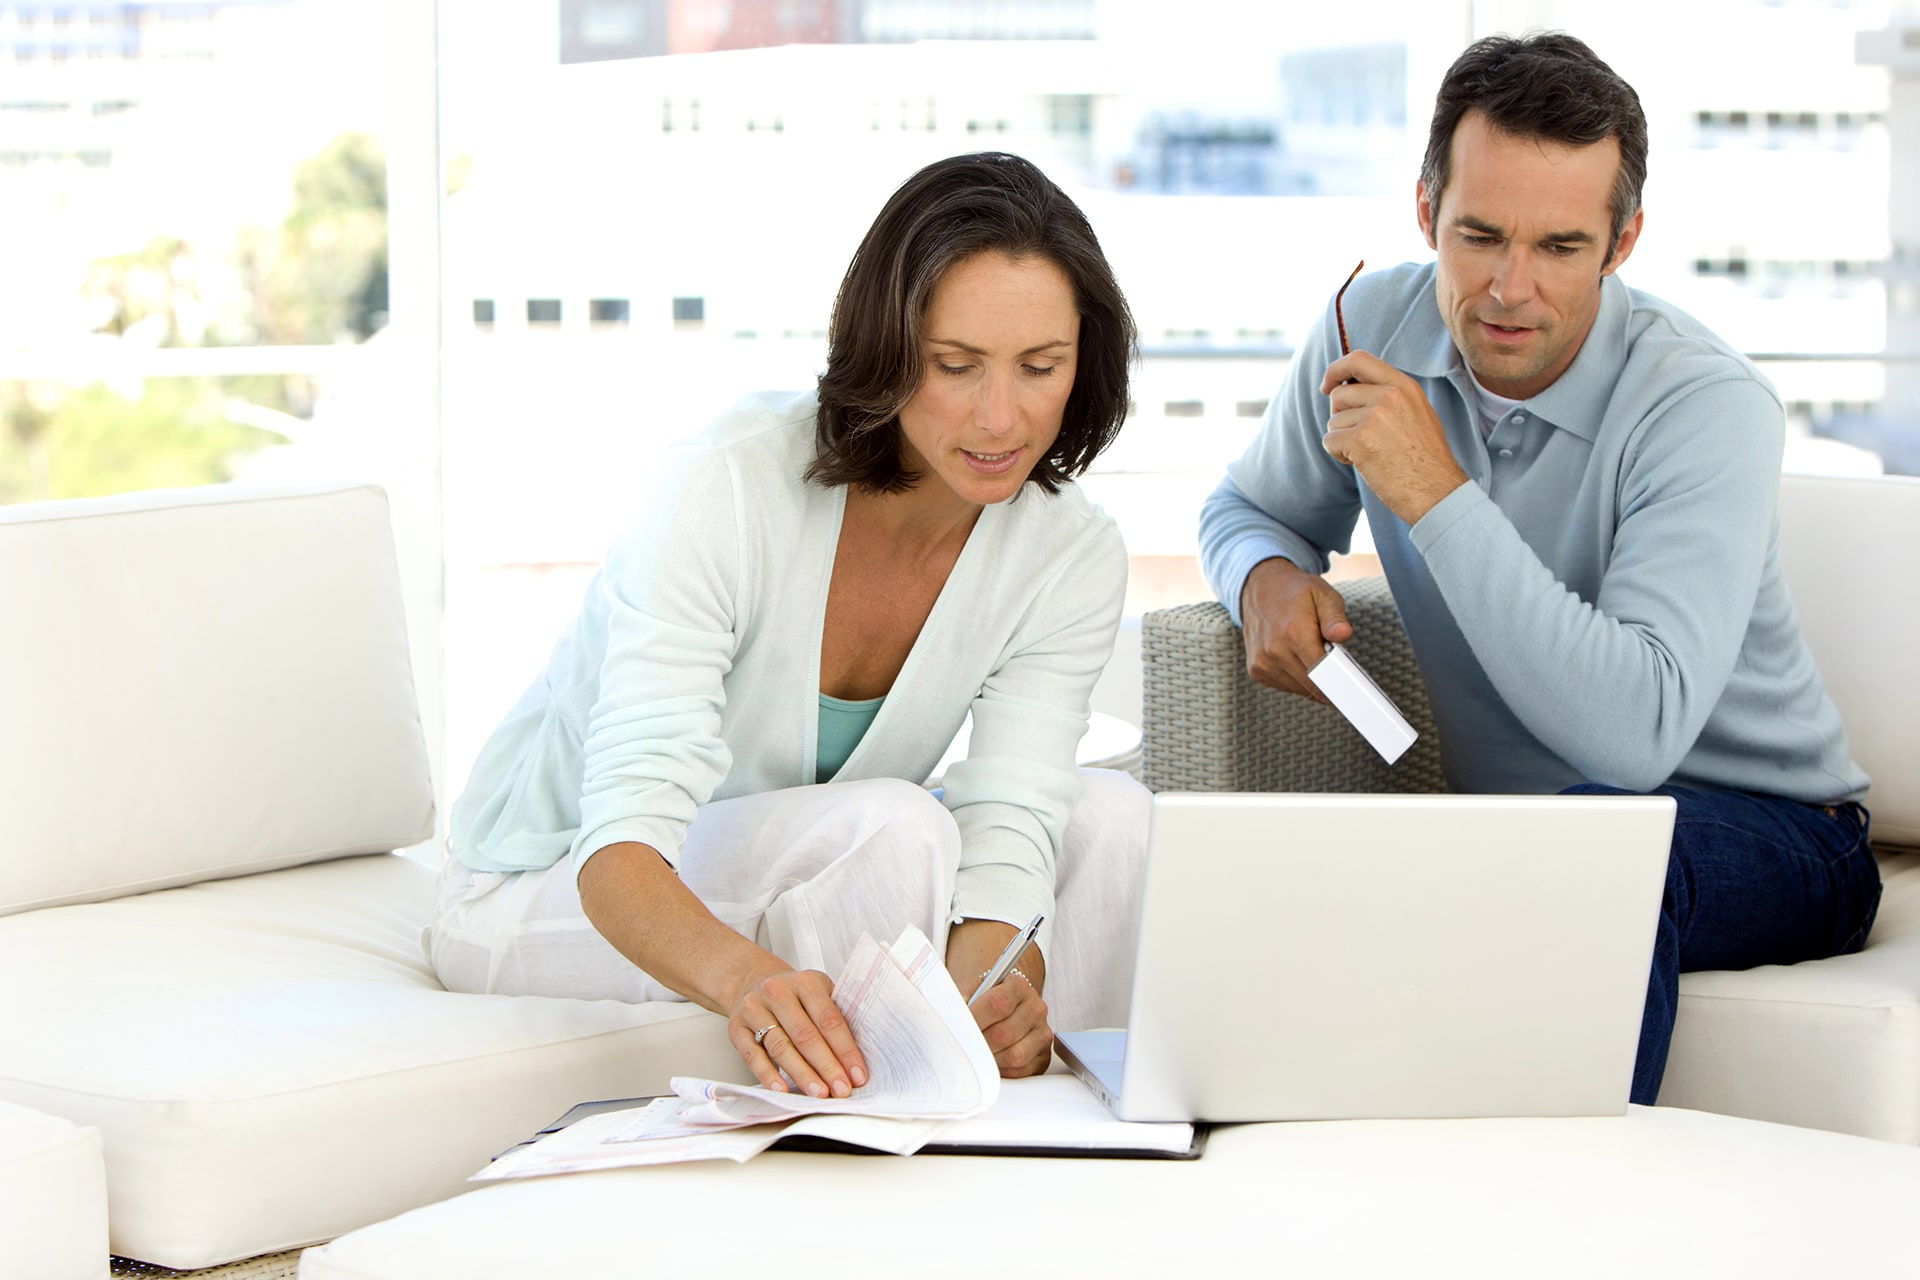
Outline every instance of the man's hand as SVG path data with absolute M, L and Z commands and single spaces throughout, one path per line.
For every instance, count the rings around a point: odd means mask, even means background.
M 1306 673 L 1324 657 L 1326 641 L 1343 642 L 1351 638 L 1352 628 L 1345 617 L 1343 597 L 1322 577 L 1306 572 L 1284 558 L 1273 558 L 1258 563 L 1245 580 L 1241 595 L 1241 618 L 1249 675 L 1259 683 L 1330 705 Z
M 1416 381 L 1366 351 L 1355 351 L 1327 366 L 1320 390 L 1329 396 L 1332 412 L 1322 445 L 1333 458 L 1352 466 L 1394 514 L 1411 526 L 1468 478 L 1450 453 L 1441 423 Z

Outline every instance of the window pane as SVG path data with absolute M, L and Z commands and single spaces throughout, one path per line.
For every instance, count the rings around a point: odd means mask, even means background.
M 1646 233 L 1622 273 L 1628 284 L 1671 299 L 1758 360 L 1789 406 L 1793 469 L 1920 471 L 1920 294 L 1887 264 L 1920 256 L 1920 209 L 1894 215 L 1889 201 L 1920 178 L 1894 180 L 1889 72 L 1870 35 L 1890 24 L 1885 2 L 1546 0 L 1499 5 L 1411 0 L 1320 7 L 1199 0 L 1173 7 L 1136 0 L 848 0 L 840 5 L 649 0 L 561 0 L 510 15 L 442 6 L 444 150 L 467 181 L 447 204 L 446 284 L 451 308 L 495 298 L 503 322 L 491 335 L 450 325 L 448 413 L 449 591 L 510 592 L 540 566 L 590 566 L 624 523 L 657 451 L 746 391 L 807 385 L 820 369 L 833 292 L 860 236 L 891 190 L 922 164 L 963 151 L 1004 148 L 1037 161 L 1086 209 L 1139 319 L 1143 350 L 1129 424 L 1084 484 L 1120 521 L 1135 558 L 1130 612 L 1206 595 L 1194 566 L 1197 506 L 1254 434 L 1299 342 L 1358 258 L 1378 268 L 1431 256 L 1416 227 L 1412 198 L 1437 81 L 1465 42 L 1497 15 L 1512 30 L 1559 26 L 1583 36 L 1641 92 L 1652 135 Z M 594 299 L 627 299 L 627 324 L 584 323 L 532 344 L 514 321 L 532 297 L 557 299 L 569 320 Z M 574 603 L 566 591 L 531 590 L 550 638 Z M 1363 528 L 1351 568 L 1371 567 Z
M 157 484 L 211 483 L 239 473 L 286 436 L 257 423 L 312 424 L 323 387 L 302 348 L 360 345 L 381 331 L 388 319 L 385 145 L 390 71 L 386 29 L 372 0 L 211 0 L 189 5 L 138 2 L 105 6 L 0 5 L 0 199 L 12 248 L 0 261 L 0 376 L 8 398 L 0 431 L 0 500 L 95 492 Z M 285 349 L 285 359 L 259 357 L 262 347 Z

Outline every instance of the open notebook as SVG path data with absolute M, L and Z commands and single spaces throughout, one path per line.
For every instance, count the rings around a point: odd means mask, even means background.
M 675 1077 L 668 1097 L 585 1103 L 473 1176 L 480 1180 L 714 1159 L 745 1160 L 777 1144 L 812 1143 L 905 1155 L 927 1149 L 1082 1154 L 1197 1155 L 1200 1147 L 1191 1125 L 1126 1125 L 1096 1104 L 1069 1077 L 1003 1082 L 971 1013 L 926 937 L 910 926 L 887 948 L 865 935 L 836 978 L 835 996 L 866 1057 L 870 1080 L 847 1098 L 821 1098 L 724 1081 Z
M 1073 1076 L 1063 1071 L 1027 1079 L 1003 1081 L 998 1100 L 980 1115 L 939 1124 L 913 1154 L 1184 1159 L 1196 1158 L 1203 1152 L 1208 1128 L 1188 1123 L 1130 1123 L 1119 1120 Z M 475 1181 L 627 1166 L 636 1163 L 631 1145 L 617 1142 L 618 1134 L 651 1099 L 624 1099 L 582 1103 L 526 1141 L 502 1153 Z M 765 1149 L 880 1154 L 890 1152 L 884 1131 L 877 1146 L 861 1140 L 873 1133 L 843 1116 L 813 1116 L 792 1122 L 769 1142 L 748 1134 L 729 1147 L 713 1147 L 706 1158 L 742 1160 Z

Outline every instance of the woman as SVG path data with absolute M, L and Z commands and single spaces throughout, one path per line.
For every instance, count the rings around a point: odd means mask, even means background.
M 827 368 L 815 393 L 752 396 L 667 455 L 655 494 L 615 545 L 547 666 L 488 741 L 452 814 L 451 851 L 428 951 L 450 990 L 694 1001 L 729 1016 L 729 1038 L 761 1084 L 841 1097 L 866 1080 L 865 1064 L 832 995 L 831 979 L 864 930 L 886 941 L 911 922 L 933 939 L 962 993 L 970 995 L 1019 926 L 1041 911 L 1049 922 L 1007 978 L 972 1007 L 1003 1075 L 1034 1074 L 1049 1063 L 1049 962 L 1059 1013 L 1084 1026 L 1122 1021 L 1130 969 L 1132 902 L 1145 835 L 1146 793 L 1129 777 L 1073 767 L 1092 687 L 1112 648 L 1128 567 L 1118 530 L 1071 486 L 1124 421 L 1134 323 L 1083 213 L 1029 161 L 992 152 L 935 162 L 899 188 L 862 241 L 834 303 Z M 969 757 L 949 767 L 940 798 L 919 787 L 972 710 Z

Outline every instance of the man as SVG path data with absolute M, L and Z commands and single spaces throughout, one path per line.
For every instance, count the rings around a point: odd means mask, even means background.
M 1242 625 L 1254 679 L 1317 700 L 1306 673 L 1328 642 L 1351 637 L 1339 594 L 1320 577 L 1364 510 L 1433 706 L 1449 786 L 1464 792 L 1650 792 L 1674 796 L 1679 808 L 1631 1099 L 1652 1104 L 1664 1069 L 1681 970 L 1802 961 L 1863 946 L 1881 892 L 1860 801 L 1868 787 L 1799 633 L 1777 555 L 1776 498 L 1785 424 L 1779 396 L 1748 362 L 1684 313 L 1618 280 L 1641 232 L 1647 131 L 1636 93 L 1578 40 L 1559 33 L 1478 41 L 1455 62 L 1441 88 L 1415 201 L 1419 226 L 1438 258 L 1360 277 L 1341 305 L 1353 351 L 1342 357 L 1332 309 L 1301 349 L 1257 439 L 1202 509 L 1202 558 L 1210 583 Z

